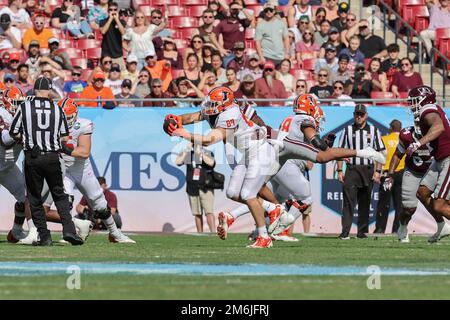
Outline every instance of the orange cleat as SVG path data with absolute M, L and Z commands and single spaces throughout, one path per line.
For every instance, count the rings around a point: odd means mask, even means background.
M 270 238 L 263 238 L 262 236 L 258 236 L 256 240 L 252 245 L 248 245 L 247 248 L 269 248 L 273 246 L 272 241 Z
M 285 211 L 281 205 L 277 204 L 275 209 L 273 210 L 268 213 L 269 221 L 268 232 L 271 233 L 276 229 L 279 223 L 279 219 L 283 211 Z
M 284 231 L 277 235 L 271 235 L 271 237 L 273 240 L 291 242 L 295 242 L 299 241 L 298 239 L 294 237 L 289 234 L 289 229 L 290 228 L 284 230 Z
M 218 221 L 217 233 L 220 239 L 225 240 L 227 237 L 228 232 L 228 228 L 234 223 L 235 219 L 227 212 L 220 212 L 218 217 L 219 223 Z

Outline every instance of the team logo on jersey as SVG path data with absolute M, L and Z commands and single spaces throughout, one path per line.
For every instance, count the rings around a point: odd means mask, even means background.
M 321 202 L 322 204 L 339 215 L 342 215 L 343 196 L 341 183 L 337 179 L 336 170 L 336 162 L 333 161 L 321 166 L 323 185 L 322 183 Z M 369 216 L 369 224 L 375 222 L 378 197 L 378 185 L 374 184 L 371 204 Z M 337 147 L 340 135 L 341 135 L 345 127 L 353 123 L 353 120 L 350 120 L 337 127 L 331 129 L 324 133 L 324 137 L 329 132 L 333 132 L 337 134 L 338 138 L 333 147 Z M 367 121 L 379 129 L 382 135 L 388 134 L 389 129 L 382 124 L 369 117 Z M 357 207 L 354 208 L 354 213 L 353 223 L 356 224 L 358 219 L 357 214 Z M 374 137 L 370 137 L 371 140 Z
M 75 123 L 73 128 L 75 129 L 73 130 L 77 130 L 80 129 L 81 126 L 79 122 L 77 122 Z

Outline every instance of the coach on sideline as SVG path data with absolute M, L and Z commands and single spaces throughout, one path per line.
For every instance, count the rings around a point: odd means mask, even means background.
M 366 233 L 368 233 L 370 207 L 373 184 L 373 182 L 380 183 L 381 173 L 381 165 L 370 160 L 366 159 L 362 159 L 353 157 L 347 165 L 347 169 L 344 176 L 343 167 L 343 161 L 337 161 L 338 180 L 343 184 L 342 234 L 338 237 L 344 240 L 349 239 L 349 233 L 352 225 L 353 213 L 356 203 L 358 203 L 358 221 L 357 238 L 367 238 Z M 365 105 L 357 104 L 354 110 L 354 123 L 346 127 L 341 135 L 339 143 L 340 148 L 356 149 L 359 150 L 370 146 L 377 151 L 381 151 L 385 149 L 379 130 L 372 125 L 367 124 L 368 113 Z
M 39 77 L 34 84 L 35 97 L 20 104 L 14 117 L 10 130 L 10 135 L 17 139 L 21 136 L 24 148 L 25 158 L 24 163 L 24 173 L 33 221 L 37 228 L 40 240 L 36 244 L 42 246 L 52 246 L 51 234 L 47 227 L 41 194 L 45 178 L 62 221 L 63 229 L 63 239 L 74 245 L 80 245 L 84 242 L 77 234 L 70 212 L 70 205 L 68 195 L 64 192 L 63 177 L 59 151 L 71 152 L 62 140 L 66 140 L 69 133 L 68 125 L 63 110 L 49 99 L 49 95 L 52 88 L 52 81 L 44 77 Z

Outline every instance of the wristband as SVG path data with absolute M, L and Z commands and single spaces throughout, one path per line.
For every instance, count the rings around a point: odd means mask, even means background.
M 68 146 L 66 146 L 68 145 L 64 143 L 60 144 L 62 145 L 61 148 L 62 152 L 69 156 L 72 156 L 72 153 L 74 149 Z
M 339 173 L 343 171 L 342 169 L 337 169 L 338 174 Z
M 16 141 L 10 136 L 9 131 L 4 129 L 4 130 L 1 131 L 1 137 L 2 141 L 5 146 L 9 146 L 13 144 Z

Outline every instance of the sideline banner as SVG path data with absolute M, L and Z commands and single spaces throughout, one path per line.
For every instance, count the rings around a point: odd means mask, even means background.
M 117 108 L 113 110 L 93 109 L 80 109 L 79 117 L 91 119 L 94 123 L 92 154 L 91 160 L 96 175 L 104 176 L 111 190 L 117 194 L 119 210 L 125 231 L 161 231 L 194 232 L 195 226 L 185 190 L 185 166 L 177 167 L 174 162 L 177 153 L 182 151 L 186 144 L 182 139 L 167 136 L 162 129 L 162 123 L 167 113 L 177 114 L 195 112 L 195 108 L 178 109 L 164 108 Z M 316 164 L 310 174 L 313 198 L 312 225 L 311 232 L 332 233 L 340 233 L 341 229 L 342 188 L 335 178 L 334 162 L 324 165 Z M 390 122 L 394 119 L 400 120 L 404 126 L 412 125 L 412 116 L 405 108 L 391 107 L 370 107 L 369 112 L 369 122 L 378 127 L 383 134 L 387 133 Z M 326 118 L 323 134 L 332 131 L 338 134 L 335 146 L 338 142 L 341 130 L 352 122 L 353 107 L 324 107 Z M 12 227 L 14 199 L 4 188 L 0 186 L 0 230 L 8 230 Z M 267 107 L 256 108 L 259 116 L 268 124 L 277 129 L 284 118 L 292 114 L 292 108 Z M 423 208 L 419 208 L 410 225 L 410 232 L 427 233 L 435 233 L 435 224 L 431 217 Z M 227 185 L 231 171 L 225 157 L 223 144 L 219 143 L 208 148 L 214 152 L 217 164 L 215 170 L 226 175 L 225 185 Z M 225 191 L 215 190 L 215 213 L 233 208 L 240 204 L 226 199 Z M 250 213 L 236 222 L 231 231 L 238 232 L 247 232 L 254 228 Z M 370 232 L 374 227 L 375 215 L 379 189 L 375 186 L 372 197 L 371 224 Z M 209 130 L 206 123 L 185 127 L 198 133 Z M 387 229 L 389 233 L 392 224 L 393 212 L 391 212 Z M 295 227 L 296 232 L 303 231 L 299 220 Z M 77 191 L 74 206 L 79 202 L 81 196 Z M 59 229 L 58 225 L 50 224 L 53 229 Z M 205 220 L 204 230 L 209 231 Z

